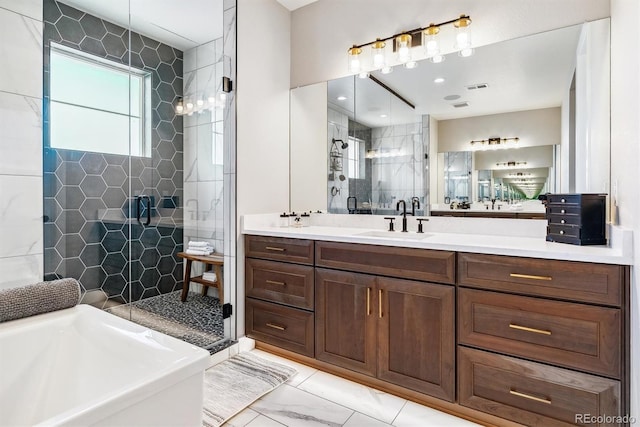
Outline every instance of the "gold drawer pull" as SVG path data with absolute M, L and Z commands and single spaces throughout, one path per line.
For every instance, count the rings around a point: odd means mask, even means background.
M 381 288 L 379 291 L 378 300 L 379 298 L 379 318 L 381 318 L 383 317 L 382 306 L 383 305 L 382 300 L 382 294 L 383 292 Z
M 551 281 L 553 277 L 547 276 L 529 275 L 523 274 L 511 273 L 509 277 L 520 278 L 536 280 L 540 280 Z
M 268 327 L 282 331 L 285 331 L 286 329 L 287 328 L 279 325 L 268 323 L 265 325 L 268 326 Z
M 274 281 L 270 280 L 266 280 L 266 283 L 275 285 L 286 286 L 286 283 L 284 282 Z
M 523 331 L 536 333 L 546 335 L 551 335 L 552 333 L 551 331 L 538 329 L 522 326 L 515 324 L 509 324 L 509 327 L 513 329 L 521 330 Z
M 285 250 L 285 248 L 276 247 L 266 246 L 265 249 L 268 250 L 282 252 L 286 251 Z
M 527 394 L 516 391 L 512 389 L 510 389 L 510 394 L 538 402 L 543 403 L 550 404 L 552 403 L 550 399 L 537 397 Z
M 367 287 L 367 296 L 366 305 L 367 315 L 371 315 L 370 299 L 371 295 L 371 288 L 369 287 Z

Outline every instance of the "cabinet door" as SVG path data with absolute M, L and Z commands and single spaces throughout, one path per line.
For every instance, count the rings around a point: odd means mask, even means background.
M 376 333 L 377 311 L 377 296 L 374 276 L 354 273 L 322 269 L 316 269 L 316 358 L 320 360 L 375 377 L 376 369 L 376 354 L 377 346 Z
M 450 401 L 455 400 L 455 335 L 454 331 L 455 313 L 455 288 L 450 286 L 378 277 L 378 297 L 382 304 L 375 307 L 379 323 L 378 340 L 378 378 L 422 393 Z

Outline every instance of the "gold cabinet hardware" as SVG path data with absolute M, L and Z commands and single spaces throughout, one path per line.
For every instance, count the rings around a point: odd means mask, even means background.
M 382 294 L 383 292 L 381 288 L 378 293 L 379 311 L 379 318 L 381 318 L 383 317 L 382 306 L 383 305 L 382 298 Z
M 369 287 L 367 287 L 367 296 L 366 305 L 367 315 L 371 315 L 370 299 L 371 297 L 371 288 Z
M 511 273 L 509 277 L 520 278 L 536 280 L 540 280 L 551 281 L 553 277 L 547 276 L 529 275 L 523 274 Z
M 268 327 L 282 331 L 286 330 L 286 327 L 285 327 L 278 325 L 270 323 L 266 323 L 266 327 L 267 325 Z
M 266 246 L 265 249 L 268 250 L 273 251 L 284 252 L 285 250 L 285 248 L 276 247 Z
M 510 394 L 531 400 L 542 403 L 551 404 L 551 400 L 546 398 L 541 398 L 527 394 L 516 391 L 517 390 L 510 389 Z
M 527 327 L 515 324 L 509 324 L 510 328 L 524 331 L 529 332 L 546 335 L 550 335 L 553 333 L 550 331 Z
M 275 285 L 286 286 L 286 283 L 284 282 L 274 281 L 270 280 L 266 280 L 266 283 Z

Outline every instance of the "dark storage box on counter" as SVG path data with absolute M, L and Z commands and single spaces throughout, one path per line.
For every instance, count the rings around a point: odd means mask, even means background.
M 546 217 L 548 221 L 546 240 L 552 242 L 566 243 L 578 245 L 606 245 L 607 241 L 605 232 L 606 216 L 606 194 L 546 194 Z

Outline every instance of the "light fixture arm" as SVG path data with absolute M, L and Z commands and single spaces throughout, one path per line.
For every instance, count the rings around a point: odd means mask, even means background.
M 465 26 L 467 26 L 471 23 L 471 19 L 469 15 L 462 14 L 457 18 L 439 23 L 435 24 L 432 23 L 425 27 L 416 28 L 408 31 L 404 31 L 385 38 L 379 38 L 373 41 L 372 41 L 358 45 L 355 44 L 348 49 L 358 48 L 360 49 L 374 44 L 377 42 L 382 41 L 386 42 L 387 41 L 394 40 L 395 38 L 405 34 L 409 34 L 420 33 L 426 30 L 431 27 L 441 27 L 447 25 L 453 24 L 464 21 L 466 23 Z

